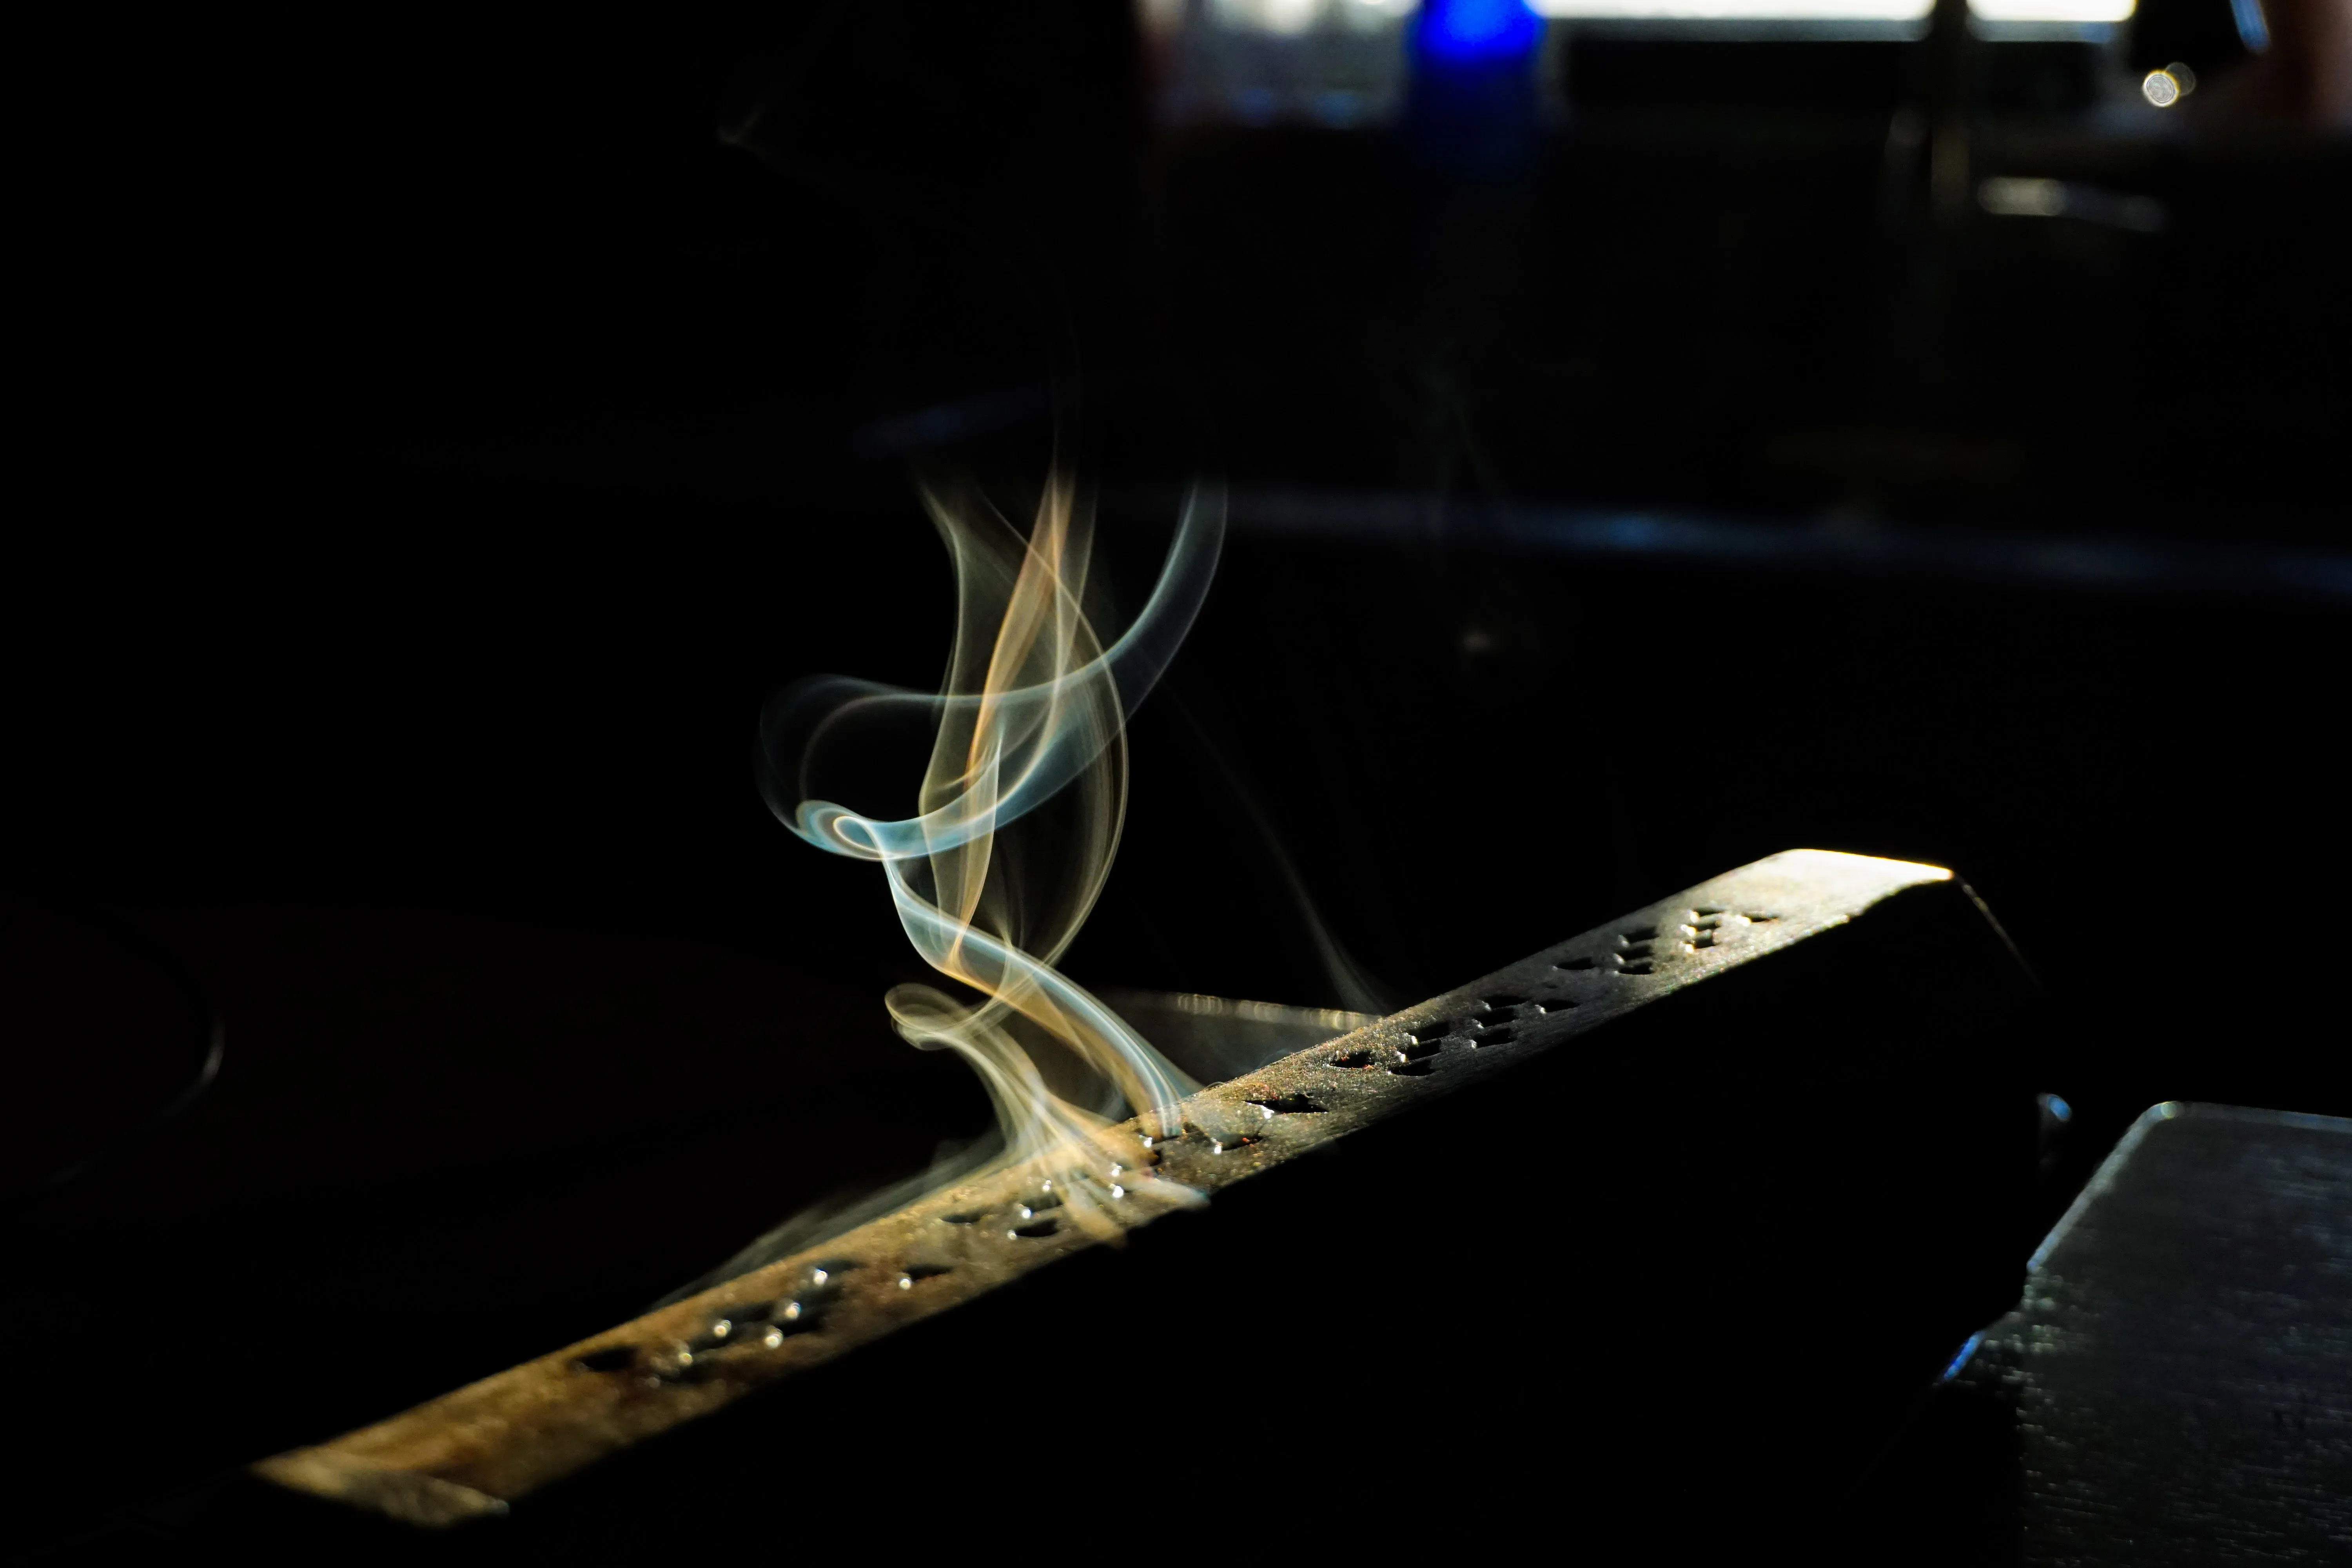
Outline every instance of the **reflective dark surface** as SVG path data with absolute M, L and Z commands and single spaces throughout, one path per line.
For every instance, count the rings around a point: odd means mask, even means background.
M 1903 1531 L 1909 1561 L 1965 1563 L 2328 1561 L 2352 1544 L 2343 1478 L 2352 1445 L 2352 1338 L 2341 1282 L 2347 1268 L 2352 1121 L 2276 1112 L 2167 1101 L 2136 1122 L 2059 1229 L 2036 1252 L 2020 1304 L 1967 1343 L 1943 1385 L 1914 1414 L 1869 1511 L 1874 1526 Z

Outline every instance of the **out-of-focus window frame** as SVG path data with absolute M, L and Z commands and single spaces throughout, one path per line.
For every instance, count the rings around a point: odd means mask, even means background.
M 1162 63 L 1161 119 L 1169 123 L 1292 124 L 1342 130 L 1380 125 L 1391 120 L 1403 101 L 1410 72 L 1407 40 L 1422 0 L 1139 0 L 1138 15 Z M 1546 25 L 1541 56 L 1547 71 L 1570 36 L 1660 38 L 1916 42 L 1928 36 L 1937 0 L 1528 0 L 1528 5 Z M 2136 0 L 1968 0 L 1970 33 L 1985 41 L 2117 45 L 2136 10 Z M 2257 32 L 2262 27 L 2260 0 L 2231 0 Z

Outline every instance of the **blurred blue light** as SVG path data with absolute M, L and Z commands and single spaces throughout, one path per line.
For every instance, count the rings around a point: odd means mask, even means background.
M 1984 1338 L 1982 1331 L 1970 1335 L 1941 1374 L 1939 1381 L 1948 1381 L 1957 1374 L 1979 1348 Z
M 2071 1121 L 2072 1110 L 2068 1101 L 2054 1093 L 2043 1096 L 2049 1113 L 2061 1123 Z
M 2259 0 L 2231 0 L 2233 20 L 2242 46 L 2252 52 L 2263 52 L 2269 47 L 2270 37 L 2266 19 Z
M 1317 93 L 1311 101 L 1311 111 L 1315 119 L 1327 125 L 1341 128 L 1358 123 L 1368 116 L 1365 94 L 1342 89 L 1330 89 Z
M 1271 124 L 1277 117 L 1281 107 L 1280 99 L 1272 89 L 1261 87 L 1244 87 L 1234 91 L 1231 96 L 1230 110 L 1234 118 L 1245 124 L 1259 125 Z
M 1540 38 L 1543 25 L 1524 0 L 1426 0 L 1421 10 L 1416 34 L 1419 52 L 1433 61 L 1452 65 L 1498 64 L 1531 56 Z

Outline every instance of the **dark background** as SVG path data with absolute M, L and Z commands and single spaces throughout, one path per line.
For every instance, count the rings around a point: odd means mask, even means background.
M 2162 205 L 2161 229 L 1938 216 L 1900 112 L 1937 79 L 1915 50 L 1822 70 L 1817 90 L 1743 97 L 1744 76 L 1625 45 L 1571 55 L 1577 116 L 1488 155 L 1419 121 L 1394 132 L 1155 128 L 1142 41 L 1115 8 L 856 7 L 795 16 L 765 37 L 559 23 L 57 42 L 31 235 L 20 494 L 7 584 L 15 1190 L 168 1101 L 197 1054 L 182 976 L 226 1024 L 220 1081 L 184 1119 L 67 1186 L 17 1200 L 14 1316 L 48 1443 L 16 1478 L 37 1541 L 261 1453 L 320 1437 L 626 1316 L 803 1203 L 910 1168 L 986 1116 L 961 1069 L 891 1037 L 878 995 L 916 969 L 872 868 L 816 855 L 769 817 L 752 788 L 751 721 L 772 689 L 820 670 L 931 685 L 951 613 L 945 564 L 908 484 L 916 462 L 969 466 L 1019 515 L 1052 452 L 1051 384 L 1064 388 L 1063 445 L 1098 479 L 1114 594 L 1140 603 L 1188 476 L 1227 480 L 1235 521 L 1217 588 L 1169 683 L 1135 721 L 1130 826 L 1108 898 L 1066 966 L 1082 981 L 1321 1004 L 1360 1001 L 1317 955 L 1317 917 L 1387 1006 L 1406 1004 L 1732 865 L 1801 845 L 1954 865 L 1995 909 L 2049 989 L 2046 1086 L 2075 1103 L 2080 1165 L 2147 1102 L 2172 1096 L 2351 1114 L 2326 1000 L 2348 844 L 2337 742 L 2345 615 L 2343 143 L 2304 135 L 2102 138 L 2022 87 L 1980 84 L 1979 171 L 2087 181 Z M 1688 551 L 1592 520 L 1704 519 Z

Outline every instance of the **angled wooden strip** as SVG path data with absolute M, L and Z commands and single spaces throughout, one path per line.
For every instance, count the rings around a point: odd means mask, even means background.
M 425 1525 L 444 1525 L 494 1510 L 587 1465 L 1085 1249 L 1118 1241 L 1161 1215 L 1432 1099 L 1475 1084 L 1649 1003 L 1846 922 L 1890 895 L 1951 876 L 1932 866 L 1800 849 L 1758 861 L 1588 931 L 1463 987 L 1213 1088 L 1181 1104 L 1181 1135 L 1152 1140 L 1141 1161 L 1110 1147 L 1074 1182 L 1058 1165 L 1033 1162 L 931 1195 L 824 1244 L 315 1447 L 292 1450 L 253 1467 L 267 1480 Z

